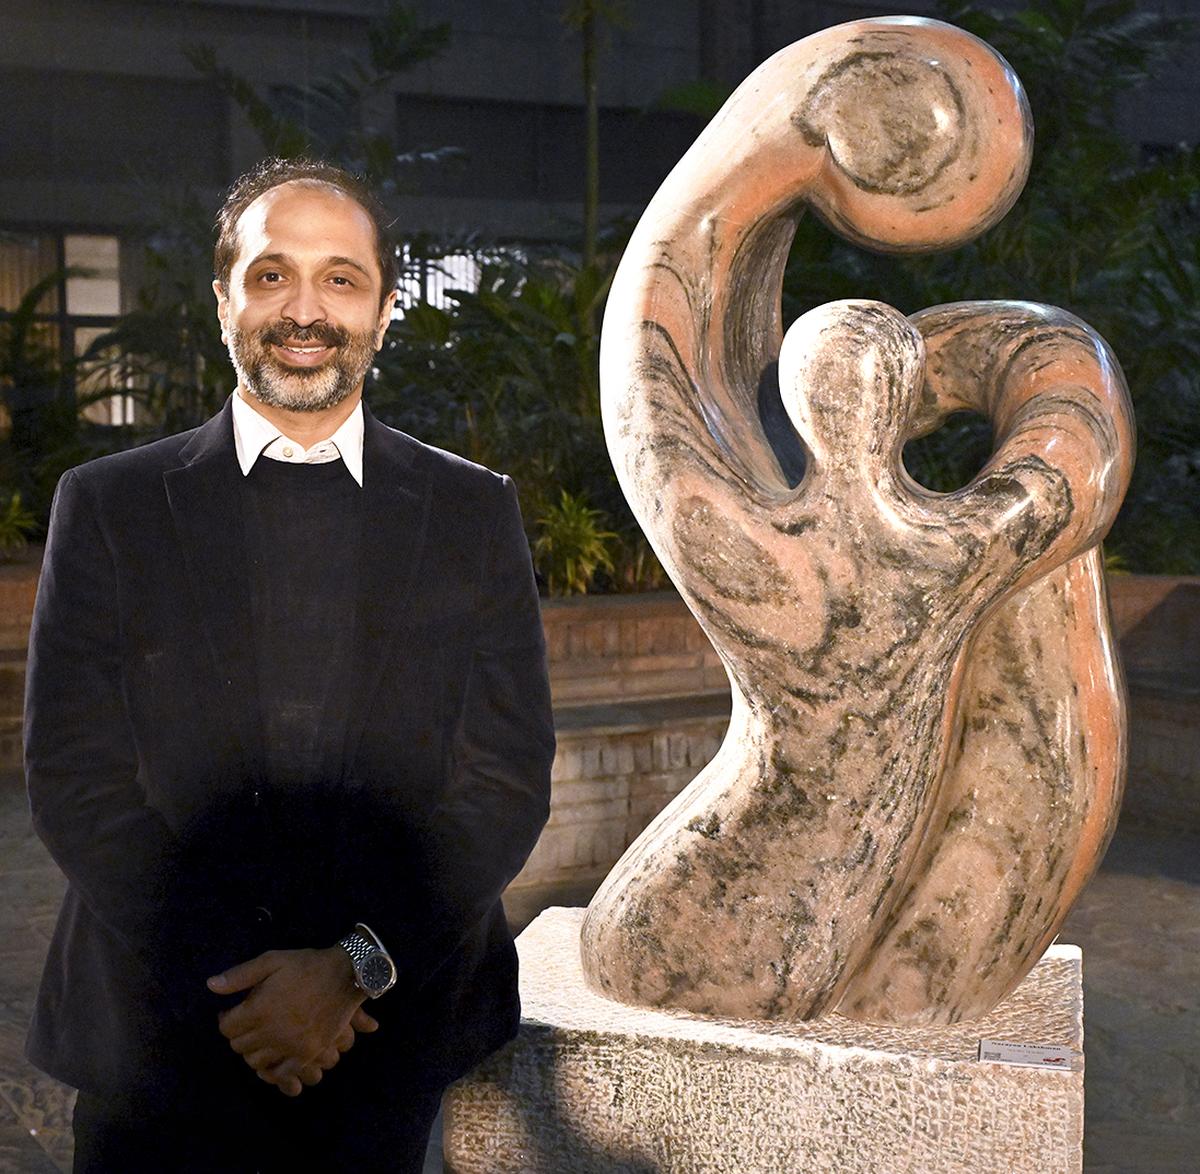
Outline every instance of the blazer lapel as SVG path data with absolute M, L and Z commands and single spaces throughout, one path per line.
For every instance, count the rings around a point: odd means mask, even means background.
M 415 460 L 419 448 L 413 439 L 378 422 L 364 406 L 364 511 L 358 582 L 359 588 L 355 645 L 351 662 L 352 694 L 344 759 L 347 769 L 353 763 L 371 705 L 411 601 L 426 536 L 431 500 L 430 479 Z
M 179 454 L 184 464 L 164 473 L 165 488 L 204 633 L 226 702 L 223 708 L 231 729 L 245 753 L 247 769 L 261 761 L 257 673 L 253 649 L 251 598 L 240 471 L 234 445 L 231 407 L 228 400 L 221 412 L 202 427 Z

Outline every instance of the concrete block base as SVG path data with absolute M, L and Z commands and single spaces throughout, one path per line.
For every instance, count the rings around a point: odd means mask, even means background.
M 519 1038 L 451 1089 L 444 1104 L 446 1170 L 459 1174 L 598 1174 L 670 1172 L 901 1174 L 1065 1172 L 1082 1170 L 1083 1102 L 1081 954 L 1075 946 L 1053 946 L 1021 986 L 988 1018 L 953 1027 L 897 1029 L 860 1024 L 836 1016 L 810 1024 L 753 1024 L 633 1008 L 604 999 L 584 986 L 577 945 L 583 910 L 556 908 L 543 913 L 519 938 L 523 1019 Z M 980 1039 L 1071 1048 L 1076 1056 L 1062 1068 L 1020 1067 L 977 1060 Z

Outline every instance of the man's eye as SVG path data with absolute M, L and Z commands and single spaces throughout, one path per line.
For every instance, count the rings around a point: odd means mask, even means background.
M 353 286 L 353 281 L 350 279 L 342 275 L 335 275 L 331 277 L 331 281 L 336 285 L 348 287 Z
M 282 275 L 276 271 L 267 271 L 259 275 L 259 280 L 265 283 L 272 284 L 276 283 L 282 279 Z

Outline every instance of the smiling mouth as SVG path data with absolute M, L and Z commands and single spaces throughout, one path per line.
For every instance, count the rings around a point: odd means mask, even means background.
M 310 366 L 320 364 L 334 349 L 330 344 L 293 344 L 273 343 L 272 348 L 290 365 Z

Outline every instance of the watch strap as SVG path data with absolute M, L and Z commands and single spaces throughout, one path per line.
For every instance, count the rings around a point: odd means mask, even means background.
M 361 964 L 370 953 L 376 948 L 373 942 L 356 929 L 339 941 L 338 945 L 346 950 L 355 966 L 356 973 Z
M 395 968 L 390 956 L 375 933 L 363 923 L 357 923 L 354 930 L 339 941 L 338 945 L 348 953 L 354 969 L 356 986 L 370 997 L 374 998 L 385 992 L 395 982 Z M 361 978 L 363 965 L 370 956 L 377 953 L 381 954 L 387 959 L 392 971 L 392 981 L 382 990 L 373 990 L 365 986 Z

